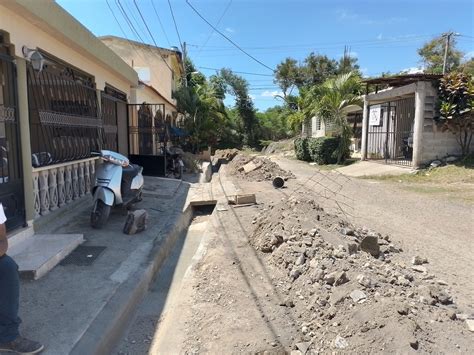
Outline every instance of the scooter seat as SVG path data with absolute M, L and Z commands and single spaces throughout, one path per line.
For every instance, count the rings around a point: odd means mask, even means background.
M 134 164 L 130 164 L 126 167 L 123 167 L 122 173 L 123 179 L 123 180 L 127 181 L 131 181 L 135 176 L 137 176 L 140 170 L 140 166 Z

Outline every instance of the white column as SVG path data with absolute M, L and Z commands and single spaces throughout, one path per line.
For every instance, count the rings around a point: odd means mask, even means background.
M 364 94 L 363 98 L 364 102 L 363 111 L 362 132 L 361 151 L 361 160 L 366 160 L 367 158 L 367 147 L 368 149 L 367 143 L 368 135 L 369 107 L 369 103 L 366 96 Z
M 425 105 L 426 91 L 426 82 L 417 82 L 416 86 L 415 97 L 415 114 L 414 121 L 413 144 L 413 152 L 412 165 L 414 168 L 418 168 L 422 162 L 422 143 L 424 120 Z

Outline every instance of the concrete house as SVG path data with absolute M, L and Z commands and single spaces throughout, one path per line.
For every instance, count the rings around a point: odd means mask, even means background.
M 10 233 L 18 228 L 29 226 L 53 211 L 75 203 L 90 193 L 97 158 L 91 157 L 91 151 L 103 148 L 116 150 L 128 155 L 127 114 L 127 103 L 135 102 L 135 91 L 138 86 L 137 72 L 76 20 L 52 0 L 35 1 L 27 0 L 0 1 L 0 152 L 1 156 L 0 197 L 8 219 L 7 229 Z
M 134 69 L 138 73 L 140 84 L 136 92 L 136 107 L 129 107 L 130 127 L 130 142 L 131 154 L 140 155 L 159 155 L 163 146 L 167 145 L 167 141 L 173 138 L 180 130 L 176 128 L 180 123 L 182 116 L 177 112 L 176 103 L 171 94 L 178 86 L 184 74 L 184 64 L 181 52 L 175 47 L 169 49 L 154 46 L 114 36 L 104 36 L 99 39 Z
M 449 132 L 442 132 L 435 122 L 435 106 L 437 98 L 437 83 L 441 76 L 429 74 L 412 74 L 378 78 L 367 80 L 366 84 L 390 86 L 387 89 L 365 95 L 363 115 L 361 156 L 363 160 L 380 160 L 385 162 L 409 166 L 417 168 L 435 159 L 440 159 L 450 155 L 460 154 L 460 148 L 453 134 Z

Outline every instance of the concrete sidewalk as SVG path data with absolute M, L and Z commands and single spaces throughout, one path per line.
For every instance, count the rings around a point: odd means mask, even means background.
M 107 225 L 101 230 L 91 229 L 89 221 L 91 204 L 85 203 L 61 216 L 60 220 L 51 219 L 50 223 L 41 227 L 40 233 L 83 233 L 85 240 L 84 247 L 106 247 L 89 267 L 71 264 L 57 266 L 43 278 L 37 281 L 22 281 L 20 315 L 23 320 L 21 331 L 24 336 L 41 341 L 47 347 L 43 354 L 67 354 L 71 353 L 92 354 L 107 348 L 113 341 L 114 336 L 121 331 L 121 323 L 133 309 L 133 304 L 140 301 L 140 295 L 146 291 L 153 276 L 174 245 L 178 236 L 188 225 L 186 210 L 189 203 L 188 194 L 191 184 L 177 180 L 154 178 L 146 178 L 146 187 L 143 200 L 135 207 L 146 209 L 149 214 L 148 228 L 145 232 L 130 236 L 122 233 L 125 216 L 119 211 L 113 211 Z
M 391 175 L 399 175 L 408 174 L 412 172 L 411 167 L 405 167 L 397 165 L 390 164 L 386 164 L 382 162 L 366 161 L 360 161 L 353 164 L 335 169 L 339 172 L 347 176 L 356 177 L 370 176 Z

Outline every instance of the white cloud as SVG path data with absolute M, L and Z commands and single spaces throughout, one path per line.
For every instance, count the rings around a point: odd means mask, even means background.
M 340 9 L 336 11 L 339 21 L 347 21 L 356 22 L 362 25 L 380 25 L 395 24 L 408 21 L 408 18 L 404 17 L 394 17 L 382 18 L 382 17 L 374 19 L 368 18 L 364 16 L 359 15 L 359 14 L 346 9 Z
M 388 17 L 390 18 L 372 19 L 366 19 L 359 21 L 359 24 L 366 25 L 387 25 L 400 23 L 408 21 L 409 20 L 405 17 Z
M 283 95 L 283 92 L 279 91 L 271 91 L 267 90 L 261 93 L 262 98 L 263 97 L 274 97 L 278 95 Z
M 256 96 L 252 94 L 249 94 L 249 97 L 254 101 L 256 98 Z
M 354 20 L 359 18 L 359 15 L 353 12 L 344 9 L 340 9 L 336 11 L 339 20 Z
M 235 29 L 228 27 L 224 29 L 226 30 L 225 31 L 229 33 L 235 33 Z
M 417 74 L 425 72 L 423 67 L 408 67 L 410 68 L 406 68 L 400 71 L 400 73 L 405 74 Z
M 383 38 L 383 36 L 381 32 L 376 38 L 379 40 L 382 40 Z

